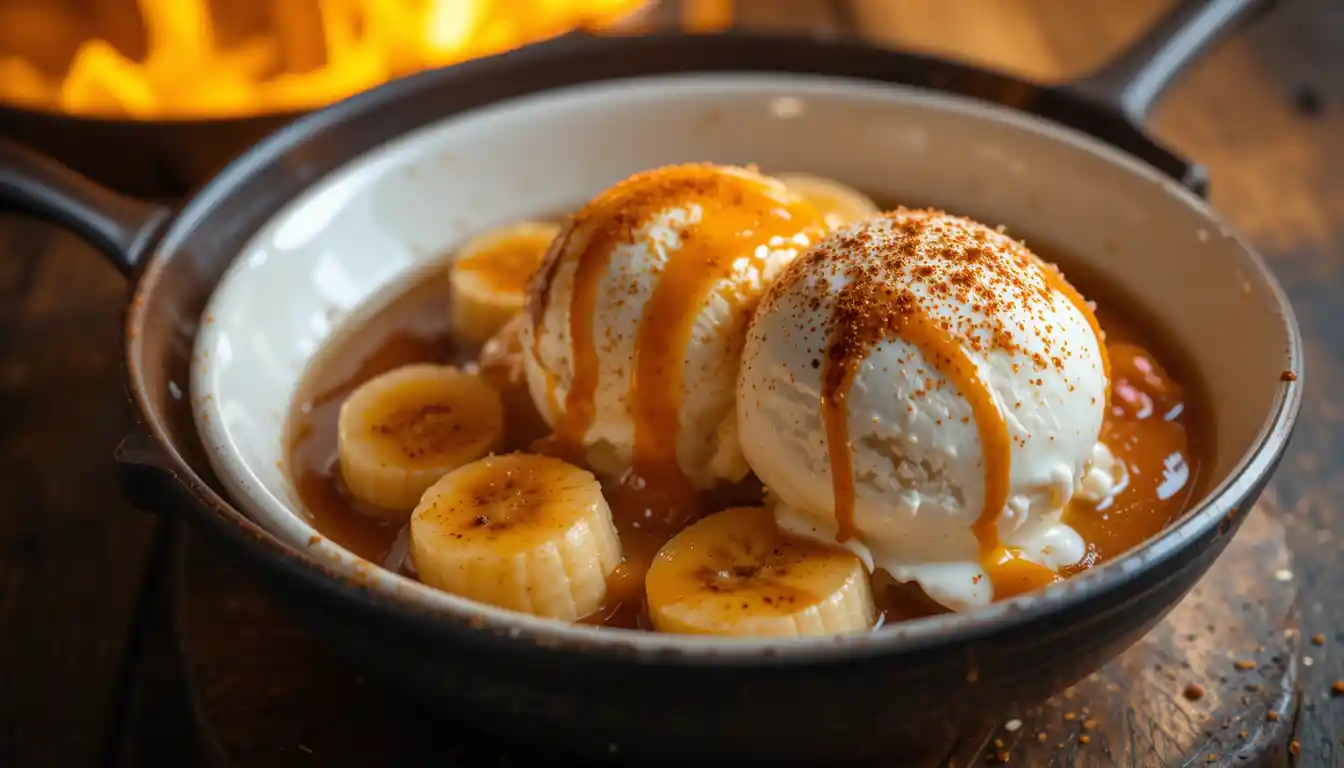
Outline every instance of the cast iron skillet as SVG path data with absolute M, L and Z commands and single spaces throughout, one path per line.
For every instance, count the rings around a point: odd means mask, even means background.
M 69 168 L 123 194 L 154 200 L 181 200 L 202 185 L 248 148 L 309 110 L 294 110 L 215 118 L 175 118 L 142 120 L 84 116 L 0 102 L 0 137 L 7 137 L 52 157 Z M 638 8 L 609 28 L 615 33 L 627 24 L 636 25 L 647 11 Z M 580 31 L 565 33 L 565 37 L 589 34 Z
M 295 616 L 361 665 L 459 718 L 509 734 L 602 755 L 619 742 L 622 754 L 847 758 L 897 750 L 907 764 L 937 753 L 982 724 L 1051 694 L 1105 663 L 1158 621 L 1204 572 L 1240 523 L 1241 515 L 1188 517 L 1171 551 L 1136 568 L 1114 570 L 1087 590 L 1069 591 L 990 621 L 951 621 L 948 633 L 894 633 L 878 642 L 818 647 L 815 652 L 773 655 L 650 653 L 630 645 L 568 641 L 426 611 L 335 577 L 247 520 L 216 490 L 186 402 L 170 395 L 169 380 L 185 381 L 198 318 L 217 281 L 247 240 L 282 206 L 335 167 L 414 128 L 481 105 L 558 86 L 636 75 L 696 71 L 777 71 L 820 74 L 933 87 L 1009 104 L 1101 137 L 1203 193 L 1203 172 L 1147 138 L 1140 121 L 1165 84 L 1205 46 L 1262 3 L 1255 0 L 1192 0 L 1183 3 L 1116 63 L 1078 84 L 1051 90 L 966 67 L 848 42 L 734 36 L 568 39 L 397 81 L 300 119 L 235 161 L 178 212 L 121 197 L 25 149 L 0 143 L 0 203 L 52 220 L 87 239 L 136 284 L 126 321 L 127 388 L 143 420 L 116 452 L 124 492 L 141 508 L 181 517 L 258 581 Z M 1283 404 L 1286 414 L 1261 448 L 1264 469 L 1228 508 L 1248 511 L 1286 442 L 1298 401 L 1295 393 Z

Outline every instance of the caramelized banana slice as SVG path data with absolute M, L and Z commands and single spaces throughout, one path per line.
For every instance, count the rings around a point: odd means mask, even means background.
M 389 518 L 405 520 L 426 489 L 448 472 L 489 453 L 500 443 L 504 425 L 503 405 L 496 390 L 480 378 L 452 367 L 424 364 L 404 366 L 371 379 L 353 392 L 341 407 L 338 424 L 339 463 L 344 483 L 356 497 L 386 511 Z
M 870 198 L 854 189 L 835 181 L 805 174 L 786 174 L 776 177 L 790 189 L 821 210 L 828 226 L 834 229 L 843 225 L 872 218 L 880 215 L 881 211 Z
M 473 239 L 463 246 L 450 269 L 449 276 L 452 292 L 450 310 L 453 329 L 459 337 L 471 343 L 481 344 L 491 337 L 511 318 L 523 309 L 528 282 L 540 264 L 551 242 L 559 231 L 557 224 L 524 221 L 489 231 Z
M 574 621 L 598 610 L 605 596 L 608 576 L 621 561 L 621 547 L 610 511 L 595 477 L 585 470 L 551 457 L 517 453 L 486 458 L 453 471 L 428 490 L 412 515 L 410 525 L 411 553 L 421 581 L 434 587 L 478 601 L 540 616 Z
M 650 616 L 655 628 L 665 632 L 743 636 L 817 636 L 863 631 L 873 627 L 875 611 L 870 579 L 859 559 L 843 549 L 789 536 L 778 529 L 769 511 L 759 508 L 736 508 L 710 515 L 682 531 L 660 550 L 647 574 L 646 587 Z

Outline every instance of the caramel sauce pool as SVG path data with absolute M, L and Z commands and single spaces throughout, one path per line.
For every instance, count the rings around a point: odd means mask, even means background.
M 1200 470 L 1210 458 L 1203 453 L 1212 442 L 1203 436 L 1202 401 L 1190 368 L 1124 299 L 1062 260 L 1069 279 L 1098 304 L 1097 321 L 1106 334 L 1112 386 L 1101 438 L 1130 471 L 1127 485 L 1097 508 L 1075 504 L 1063 517 L 1087 542 L 1087 557 L 1064 573 L 1069 576 L 1110 559 L 1150 538 L 1180 516 L 1204 485 Z M 287 424 L 287 469 L 295 490 L 314 527 L 327 538 L 366 559 L 407 575 L 407 524 L 383 521 L 348 493 L 340 478 L 337 459 L 337 420 L 341 402 L 361 383 L 392 368 L 419 362 L 464 365 L 475 363 L 480 349 L 456 341 L 450 334 L 446 281 L 437 276 L 413 285 L 358 327 L 331 340 L 299 387 Z M 632 505 L 648 504 L 648 496 L 632 497 L 614 483 L 604 486 L 621 537 L 624 561 L 610 577 L 607 605 L 585 621 L 610 626 L 650 628 L 643 604 L 643 577 L 654 555 L 672 533 L 631 527 Z M 876 590 L 881 624 L 944 612 L 916 586 L 895 584 L 879 575 Z M 545 430 L 523 387 L 505 388 L 507 450 L 526 450 Z M 751 482 L 700 497 L 698 505 L 707 512 L 760 502 L 760 487 Z M 1005 583 L 1014 582 L 1015 559 L 999 563 Z M 1032 242 L 1031 249 L 1049 263 L 1062 259 Z M 1024 588 L 1036 585 L 1033 572 L 1020 575 Z

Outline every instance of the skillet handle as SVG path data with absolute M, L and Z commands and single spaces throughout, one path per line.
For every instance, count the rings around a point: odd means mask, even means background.
M 165 514 L 173 507 L 168 499 L 178 486 L 177 478 L 172 461 L 165 449 L 149 432 L 145 425 L 137 424 L 125 437 L 114 452 L 116 478 L 123 495 L 136 507 L 146 512 Z
M 1092 74 L 1063 88 L 1119 114 L 1137 126 L 1144 123 L 1151 108 L 1167 87 L 1192 61 L 1242 23 L 1270 9 L 1277 0 L 1180 0 L 1174 8 L 1116 58 Z
M 105 188 L 51 159 L 12 141 L 0 138 L 0 208 L 17 210 L 51 222 L 76 234 L 99 250 L 118 271 L 129 277 L 133 275 L 143 256 L 162 232 L 173 213 L 166 207 L 128 198 Z

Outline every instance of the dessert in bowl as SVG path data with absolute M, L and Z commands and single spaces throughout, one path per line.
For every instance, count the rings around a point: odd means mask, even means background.
M 455 595 L 542 617 L 664 632 L 740 636 L 847 634 L 942 611 L 966 611 L 1045 586 L 1093 566 L 1156 533 L 1183 512 L 1199 482 L 1201 400 L 1174 349 L 1161 361 L 1135 342 L 1136 318 L 1108 311 L 1109 336 L 1092 305 L 1057 269 L 997 228 L 935 210 L 881 209 L 865 195 L 833 180 L 710 164 L 682 164 L 641 171 L 596 194 L 562 224 L 521 220 L 478 235 L 359 325 L 339 331 L 306 373 L 290 415 L 288 466 L 296 497 L 321 535 L 363 557 Z
M 603 755 L 845 759 L 869 755 L 933 756 L 1097 669 L 1150 628 L 1206 570 L 1250 508 L 1283 451 L 1300 403 L 1301 342 L 1286 300 L 1263 263 L 1201 199 L 1198 169 L 1142 136 L 1133 118 L 1190 55 L 1256 2 L 1189 1 L 1135 47 L 1162 65 L 1134 69 L 1137 54 L 1086 90 L 1089 97 L 849 41 L 732 36 L 570 40 L 403 80 L 301 120 L 243 156 L 176 213 L 116 196 L 0 142 L 0 200 L 58 220 L 98 246 L 136 284 L 126 321 L 127 389 L 142 420 L 117 452 L 122 487 L 138 506 L 184 520 L 274 596 L 288 614 L 367 671 L 455 717 L 508 735 Z M 800 637 L 726 637 L 628 629 L 642 617 L 569 621 L 505 608 L 421 583 L 382 557 L 410 550 L 411 539 L 340 494 L 324 506 L 312 494 L 339 491 L 339 403 L 378 374 L 419 361 L 481 378 L 508 358 L 442 342 L 459 315 L 496 315 L 497 305 L 450 300 L 497 283 L 446 268 L 475 236 L 527 220 L 550 225 L 634 173 L 697 161 L 842 181 L 890 208 L 935 209 L 1005 228 L 1093 302 L 1112 357 L 1112 404 L 1144 400 L 1118 386 L 1161 368 L 1180 388 L 1190 413 L 1139 421 L 1104 415 L 1100 440 L 1124 461 L 1120 421 L 1187 437 L 1190 478 L 1164 505 L 1113 511 L 1134 526 L 1098 525 L 1068 507 L 1059 518 L 1098 552 L 1096 566 L 1060 568 L 1063 580 L 963 611 L 926 600 L 925 574 L 887 575 L 887 569 L 923 564 L 887 543 L 911 519 L 865 512 L 896 488 L 869 485 L 863 464 L 899 445 L 875 445 L 862 422 L 846 421 L 854 463 L 854 535 L 841 543 L 790 524 L 790 536 L 858 565 L 880 611 L 906 594 L 912 607 L 876 629 Z M 756 507 L 741 524 L 777 534 L 786 508 L 807 526 L 833 521 L 835 485 L 820 463 L 789 496 L 777 471 L 821 455 L 817 417 L 801 387 L 784 406 L 798 434 L 772 455 L 744 448 L 773 494 L 729 484 L 704 512 Z M 526 386 L 499 396 L 505 448 L 549 455 L 595 476 L 574 498 L 603 498 L 621 535 L 623 436 L 613 421 L 581 456 L 532 448 L 553 426 L 516 417 L 540 402 Z M 865 400 L 869 369 L 905 337 L 877 341 L 839 359 L 858 363 L 846 395 L 846 413 L 885 417 L 881 402 Z M 325 381 L 335 399 L 310 401 L 326 431 L 301 457 L 293 407 Z M 735 386 L 704 401 L 737 406 L 743 372 L 753 360 L 812 363 L 746 340 Z M 943 487 L 973 494 L 978 472 L 932 484 L 903 480 L 929 511 Z M 979 444 L 978 433 L 942 431 L 961 455 Z M 950 556 L 973 565 L 982 561 L 963 536 Z M 915 407 L 951 409 L 957 402 L 944 390 Z M 1013 477 L 1008 494 L 1050 501 Z M 967 505 L 941 522 L 964 533 Z M 781 287 L 764 287 L 750 325 Z M 871 578 L 858 543 L 867 546 L 878 578 Z M 701 448 L 686 446 L 688 478 Z M 995 398 L 1013 384 L 988 378 Z M 1121 341 L 1152 354 L 1118 354 Z M 752 442 L 739 422 L 737 445 Z
M 478 711 L 485 728 L 504 724 L 487 713 L 522 712 L 533 738 L 644 752 L 847 755 L 932 746 L 1067 686 L 1137 638 L 1190 585 L 1232 530 L 1270 463 L 1297 385 L 1279 377 L 1298 366 L 1289 319 L 1265 270 L 1195 196 L 1154 170 L 1077 133 L 1042 126 L 990 105 L 827 78 L 758 74 L 677 76 L 581 85 L 507 101 L 423 127 L 337 168 L 258 225 L 201 307 L 185 399 L 219 484 L 264 530 L 350 585 L 425 629 L 423 654 L 389 638 L 380 620 L 353 623 L 340 645 L 460 718 Z M 415 550 L 414 505 L 358 510 L 340 488 L 340 410 L 363 384 L 404 365 L 426 363 L 484 380 L 501 368 L 520 386 L 496 387 L 504 437 L 485 441 L 496 456 L 543 455 L 573 467 L 570 526 L 609 521 L 618 536 L 583 545 L 591 571 L 570 577 L 572 607 L 539 616 L 523 568 L 478 581 L 476 562 L 454 575 L 453 531 L 439 525 L 435 547 Z M 797 296 L 818 299 L 817 313 L 846 307 L 844 262 L 883 264 L 847 227 L 879 226 L 911 253 L 900 269 L 934 266 L 937 227 L 993 246 L 994 265 L 1020 273 L 1031 302 L 994 311 L 1062 314 L 1070 357 L 1061 373 L 1027 327 L 1023 361 L 1042 385 L 1019 384 L 1003 343 L 953 344 L 985 362 L 982 389 L 952 381 L 916 398 L 919 382 L 893 377 L 890 402 L 877 399 L 875 374 L 919 350 L 921 341 L 901 325 L 832 360 L 852 381 L 843 389 L 853 473 L 853 531 L 840 542 L 834 477 L 823 397 L 828 356 L 790 354 L 788 327 Z M 708 595 L 706 581 L 660 580 L 655 556 L 685 534 L 734 535 L 689 524 L 737 508 L 765 510 L 737 520 L 754 533 L 782 536 L 836 565 L 821 593 L 855 594 L 861 610 L 841 612 L 844 624 L 755 608 L 756 623 L 731 621 L 731 606 L 656 620 L 651 592 Z M 1010 432 L 1006 495 L 1028 513 L 998 529 L 1027 586 L 1005 600 L 974 591 L 974 568 L 987 565 L 974 530 L 991 480 L 979 456 L 981 423 L 926 424 L 934 411 L 974 418 L 964 394 L 988 391 Z M 472 240 L 527 221 L 563 230 L 516 309 L 495 313 L 481 286 L 504 282 L 452 269 Z M 679 198 L 654 207 L 625 185 L 659 169 L 705 164 L 732 166 L 744 200 L 780 198 L 764 210 L 709 217 L 724 204 Z M 1131 476 L 1124 507 L 1086 515 L 1097 438 L 1116 455 L 1135 437 L 1146 461 L 1181 449 L 1191 480 L 1165 500 L 1155 490 L 1164 462 Z M 800 172 L 872 198 L 879 211 L 941 211 L 928 234 L 906 234 L 896 218 L 840 224 L 808 210 L 781 176 Z M 944 458 L 942 484 L 903 477 L 909 488 L 869 481 L 879 457 L 927 435 Z M 1155 396 L 1136 357 L 1190 396 L 1138 421 L 1063 398 L 1106 380 L 1113 407 Z M 1023 548 L 1017 525 L 1057 519 L 1084 543 L 1080 564 Z M 642 429 L 668 420 L 674 370 L 634 383 L 641 366 L 686 349 L 707 350 L 683 375 L 676 428 Z M 516 342 L 475 346 L 488 327 L 453 334 L 454 317 L 520 317 Z M 698 250 L 751 229 L 744 219 L 768 216 L 766 252 L 732 256 Z M 666 265 L 629 241 L 619 210 L 627 201 L 652 219 Z M 928 567 L 952 562 L 972 584 L 959 596 L 934 584 Z M 1101 350 L 1084 309 L 1091 299 L 1106 337 L 1112 380 L 1092 368 Z M 730 565 L 720 586 L 755 588 L 773 580 Z M 1029 254 L 1060 265 L 1084 300 L 1077 304 Z M 321 625 L 348 615 L 299 600 L 289 608 Z M 824 228 L 798 236 L 778 221 L 781 207 Z M 307 400 L 325 435 L 303 445 L 300 418 Z M 678 285 L 679 311 L 659 309 L 661 285 Z M 634 535 L 640 512 L 667 524 L 653 535 Z M 715 261 L 674 276 L 677 253 Z M 751 383 L 781 399 L 752 411 Z M 960 298 L 931 295 L 946 303 L 918 307 L 937 318 Z M 445 516 L 464 490 L 439 487 Z M 691 342 L 668 343 L 680 332 L 693 311 Z M 922 418 L 904 428 L 901 399 Z M 1013 447 L 1028 431 L 1045 446 Z M 484 554 L 500 553 L 486 523 Z M 780 424 L 742 420 L 766 412 Z M 805 291 L 823 280 L 835 293 Z M 649 311 L 669 322 L 644 326 Z M 585 431 L 564 422 L 582 413 Z

